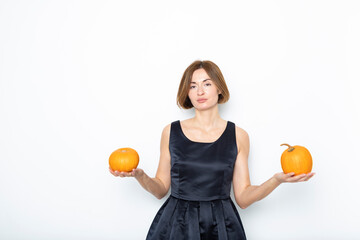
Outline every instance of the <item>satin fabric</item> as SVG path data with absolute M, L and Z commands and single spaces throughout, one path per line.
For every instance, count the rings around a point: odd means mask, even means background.
M 186 137 L 181 127 L 180 120 L 171 123 L 169 147 L 171 158 L 171 194 L 158 211 L 151 225 L 146 240 L 178 240 L 182 239 L 191 240 L 211 240 L 215 239 L 220 240 L 241 240 L 246 239 L 245 232 L 240 217 L 234 204 L 230 197 L 230 192 L 234 166 L 237 154 L 237 149 L 235 133 L 235 124 L 229 121 L 227 123 L 226 128 L 220 137 L 216 141 L 208 143 L 193 141 Z

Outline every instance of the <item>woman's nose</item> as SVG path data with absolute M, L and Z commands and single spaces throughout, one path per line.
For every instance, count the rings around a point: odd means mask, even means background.
M 203 87 L 201 86 L 199 86 L 197 90 L 198 95 L 200 95 L 204 93 Z

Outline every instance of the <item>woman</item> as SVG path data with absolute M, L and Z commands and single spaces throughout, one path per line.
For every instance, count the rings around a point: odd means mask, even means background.
M 251 185 L 249 177 L 248 163 L 249 147 L 249 137 L 246 131 L 232 123 L 221 118 L 218 109 L 218 104 L 227 102 L 229 98 L 229 92 L 222 74 L 217 65 L 210 61 L 195 61 L 184 72 L 179 88 L 177 98 L 177 104 L 184 109 L 195 108 L 195 117 L 182 121 L 175 121 L 165 127 L 162 131 L 160 160 L 155 178 L 151 178 L 141 168 L 134 169 L 129 173 L 109 170 L 114 176 L 127 177 L 136 177 L 141 186 L 159 199 L 166 195 L 171 185 L 171 194 L 157 213 L 148 232 L 147 239 L 166 240 L 184 239 L 188 240 L 199 239 L 219 239 L 223 240 L 246 239 L 244 229 L 239 215 L 230 197 L 231 181 L 233 184 L 234 196 L 237 204 L 243 209 L 255 202 L 264 198 L 283 182 L 295 182 L 306 181 L 312 177 L 314 173 L 305 174 L 296 176 L 292 173 L 277 173 L 267 181 L 258 186 Z

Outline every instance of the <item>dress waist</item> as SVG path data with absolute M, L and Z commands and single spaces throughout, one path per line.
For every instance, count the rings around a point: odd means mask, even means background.
M 175 193 L 171 193 L 170 197 L 176 198 L 181 200 L 192 201 L 212 201 L 221 200 L 230 199 L 230 196 L 221 196 L 203 197 L 196 197 L 182 196 Z

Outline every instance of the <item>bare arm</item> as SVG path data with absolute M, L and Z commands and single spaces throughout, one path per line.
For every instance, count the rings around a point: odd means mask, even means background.
M 157 177 L 153 178 L 149 177 L 146 173 L 143 173 L 141 176 L 137 177 L 135 177 L 143 188 L 152 194 L 159 199 L 163 198 L 166 194 L 167 194 L 168 190 L 165 186 L 161 179 Z
M 312 177 L 314 173 L 305 174 L 296 176 L 292 173 L 285 174 L 281 172 L 276 174 L 264 183 L 260 185 L 251 185 L 249 176 L 248 163 L 249 147 L 250 149 L 249 141 L 249 137 L 247 133 L 243 129 L 236 127 L 236 135 L 238 150 L 238 155 L 235 164 L 233 178 L 234 195 L 237 204 L 243 209 L 251 205 L 251 204 L 264 198 L 268 195 L 277 187 L 284 182 L 295 182 L 306 181 Z
M 163 198 L 169 190 L 170 186 L 170 160 L 169 143 L 170 129 L 170 125 L 167 125 L 163 130 L 161 138 L 160 149 L 160 158 L 158 167 L 156 175 L 154 178 L 149 177 L 143 170 L 138 168 L 131 170 L 133 171 L 128 173 L 126 172 L 120 172 L 109 170 L 114 176 L 127 177 L 135 177 L 142 187 L 149 192 L 159 199 Z

